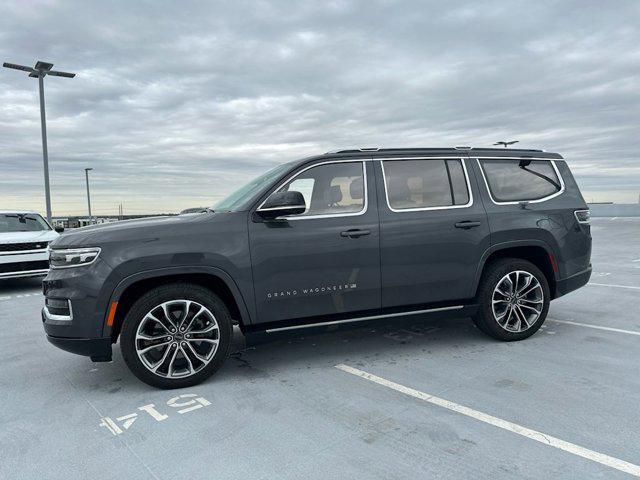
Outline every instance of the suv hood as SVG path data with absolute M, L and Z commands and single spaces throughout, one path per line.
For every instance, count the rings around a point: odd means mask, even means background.
M 98 246 L 116 241 L 129 240 L 137 241 L 152 240 L 164 234 L 175 233 L 175 231 L 186 227 L 190 224 L 197 223 L 210 218 L 215 214 L 211 212 L 197 215 L 183 215 L 159 217 L 120 221 L 106 224 L 88 226 L 68 231 L 62 234 L 51 246 L 59 248 L 85 246 Z
M 0 232 L 0 244 L 26 243 L 51 241 L 57 238 L 58 234 L 53 230 L 43 230 L 41 231 L 11 232 Z

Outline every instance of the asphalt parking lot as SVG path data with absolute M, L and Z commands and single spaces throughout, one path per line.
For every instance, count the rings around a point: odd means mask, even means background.
M 44 338 L 40 317 L 42 298 L 39 279 L 0 282 L 0 479 L 46 479 L 305 478 L 332 479 L 501 478 L 629 478 L 640 475 L 640 309 L 640 218 L 602 218 L 592 221 L 594 274 L 589 285 L 552 303 L 547 323 L 534 337 L 519 343 L 498 343 L 478 332 L 469 319 L 442 321 L 416 321 L 399 329 L 391 320 L 388 326 L 294 338 L 243 350 L 243 338 L 237 338 L 237 350 L 215 377 L 196 387 L 177 391 L 158 391 L 138 381 L 126 368 L 116 347 L 114 362 L 97 364 L 54 348 Z

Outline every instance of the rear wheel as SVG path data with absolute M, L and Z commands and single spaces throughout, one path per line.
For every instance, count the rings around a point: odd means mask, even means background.
M 534 334 L 543 324 L 547 315 L 550 299 L 550 292 L 548 282 L 544 274 L 532 263 L 521 259 L 508 258 L 498 260 L 488 266 L 480 285 L 477 297 L 481 307 L 473 320 L 480 330 L 496 339 L 507 341 L 522 340 Z
M 229 353 L 231 344 L 232 326 L 230 315 L 225 303 L 212 292 L 198 285 L 177 283 L 158 287 L 148 292 L 136 301 L 126 316 L 120 341 L 123 357 L 130 370 L 143 382 L 159 388 L 181 388 L 198 384 L 213 374 L 222 365 Z

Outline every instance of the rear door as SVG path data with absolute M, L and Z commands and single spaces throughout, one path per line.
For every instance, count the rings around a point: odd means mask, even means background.
M 250 245 L 258 323 L 268 323 L 295 320 L 303 324 L 308 317 L 336 316 L 365 311 L 380 311 L 380 297 L 379 221 L 376 205 L 375 181 L 371 161 L 354 159 L 329 161 L 303 167 L 275 190 L 280 191 L 298 191 L 303 194 L 307 208 L 303 214 L 284 217 L 274 220 L 261 220 L 255 213 L 249 224 Z
M 432 158 L 383 158 L 375 161 L 378 180 L 378 205 L 380 214 L 382 298 L 382 307 L 417 307 L 427 304 L 455 301 L 472 297 L 476 270 L 483 253 L 491 245 L 487 215 L 478 194 L 478 186 L 465 156 Z

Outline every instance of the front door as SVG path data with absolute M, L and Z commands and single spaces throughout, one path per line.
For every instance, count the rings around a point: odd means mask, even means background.
M 379 180 L 378 185 L 381 231 L 382 307 L 414 307 L 441 302 L 450 302 L 472 297 L 476 270 L 483 253 L 490 246 L 490 232 L 485 209 L 479 197 L 473 173 L 465 164 L 466 158 L 392 158 L 379 160 L 376 164 Z
M 311 317 L 346 314 L 354 312 L 377 311 L 380 307 L 380 294 L 379 224 L 375 196 L 375 182 L 371 161 L 353 160 L 337 160 L 303 167 L 275 191 L 298 191 L 304 195 L 306 207 L 305 213 L 266 221 L 255 214 L 249 220 L 250 246 L 258 324 L 288 320 L 303 322 Z

